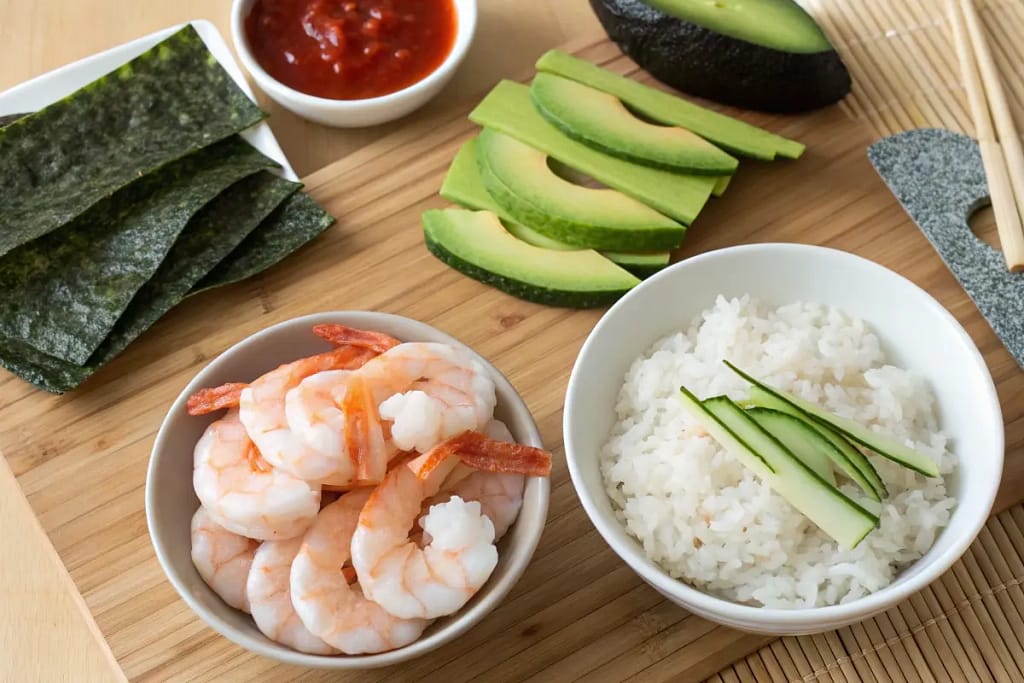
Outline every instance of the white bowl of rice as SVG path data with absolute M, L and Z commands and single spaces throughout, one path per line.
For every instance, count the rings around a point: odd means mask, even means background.
M 776 635 L 823 632 L 862 620 L 897 604 L 944 573 L 965 551 L 987 519 L 1001 478 L 1005 432 L 997 395 L 985 362 L 966 332 L 938 302 L 904 277 L 870 261 L 838 250 L 798 244 L 757 244 L 721 249 L 685 260 L 646 280 L 612 307 L 599 322 L 580 351 L 569 382 L 564 415 L 565 448 L 572 481 L 588 516 L 613 550 L 667 599 L 701 616 L 735 628 Z M 929 478 L 867 452 L 889 490 L 878 511 L 879 525 L 852 549 L 844 549 L 695 425 L 677 395 L 682 384 L 702 399 L 719 394 L 745 400 L 750 386 L 721 362 L 726 358 L 757 378 L 903 442 L 936 463 L 942 476 Z M 840 486 L 852 495 L 852 482 Z

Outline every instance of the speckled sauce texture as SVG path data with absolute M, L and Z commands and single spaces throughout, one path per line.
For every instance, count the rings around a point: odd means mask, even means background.
M 102 199 L 148 173 L 259 122 L 265 115 L 243 92 L 211 54 L 191 24 L 133 60 L 52 105 L 0 129 L 0 255 L 63 226 Z
M 326 212 L 310 197 L 303 193 L 296 193 L 287 199 L 230 254 L 193 288 L 193 293 L 241 281 L 253 276 L 274 265 L 320 234 L 334 222 L 334 218 Z
M 233 137 L 195 153 L 145 177 L 92 208 L 72 223 L 21 246 L 0 259 L 0 336 L 23 342 L 39 351 L 76 364 L 84 364 L 109 333 L 135 294 L 152 277 L 188 221 L 205 205 L 238 180 L 276 164 L 240 138 Z
M 45 390 L 59 394 L 77 387 L 103 365 L 111 360 L 185 297 L 192 286 L 229 253 L 277 207 L 299 188 L 300 184 L 284 180 L 267 171 L 261 171 L 236 183 L 202 209 L 187 225 L 154 275 L 135 295 L 109 335 L 92 355 L 86 365 L 77 365 L 40 352 L 25 344 L 12 345 L 7 339 L 0 354 L 0 365 Z
M 868 155 L 873 165 L 911 217 L 929 240 L 1020 366 L 1024 368 L 1024 274 L 1008 272 L 1003 254 L 977 238 L 968 224 L 969 217 L 978 209 L 989 204 L 989 193 L 985 173 L 977 143 L 969 137 L 943 129 L 919 129 L 905 132 L 883 139 L 869 148 Z

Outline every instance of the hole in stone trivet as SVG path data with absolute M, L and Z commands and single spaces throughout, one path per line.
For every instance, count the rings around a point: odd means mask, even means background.
M 978 238 L 995 249 L 1000 251 L 1000 246 L 998 234 L 993 211 L 990 205 L 976 210 L 968 221 L 970 228 Z

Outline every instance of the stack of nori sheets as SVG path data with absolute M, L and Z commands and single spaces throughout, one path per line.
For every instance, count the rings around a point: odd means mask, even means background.
M 271 172 L 278 166 L 236 134 L 262 120 L 264 115 L 222 68 L 190 25 L 135 59 L 47 108 L 0 128 L 0 365 L 42 388 L 57 393 L 75 388 L 189 294 L 242 280 L 268 268 L 322 232 L 334 220 L 294 184 Z

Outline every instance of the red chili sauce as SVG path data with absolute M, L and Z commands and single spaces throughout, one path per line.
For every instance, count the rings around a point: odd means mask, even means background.
M 395 92 L 423 79 L 441 65 L 453 46 L 457 24 L 453 0 L 256 0 L 245 22 L 247 38 L 256 59 L 266 72 L 284 84 L 307 94 L 332 99 L 349 100 L 375 97 Z

